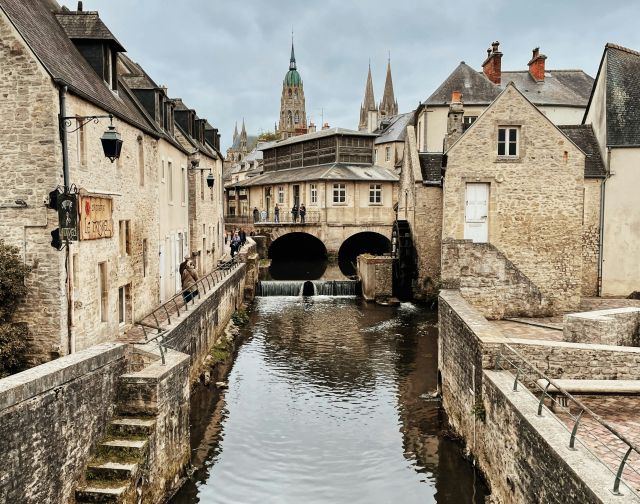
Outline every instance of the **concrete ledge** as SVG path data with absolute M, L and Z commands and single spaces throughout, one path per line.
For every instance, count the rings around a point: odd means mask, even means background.
M 630 347 L 591 343 L 579 343 L 559 341 L 519 338 L 509 338 L 504 342 L 514 345 L 519 345 L 536 346 L 552 348 L 558 348 L 578 350 L 618 352 L 621 353 L 638 354 L 640 357 L 640 347 Z
M 591 380 L 569 379 L 558 379 L 553 381 L 566 391 L 575 394 L 602 394 L 625 395 L 631 395 L 640 394 L 640 380 Z M 536 381 L 541 388 L 546 387 L 548 381 L 541 379 Z M 548 392 L 559 392 L 559 390 L 553 385 L 549 385 Z
M 0 380 L 0 411 L 52 389 L 79 378 L 100 368 L 113 361 L 124 358 L 128 345 L 123 343 L 103 343 L 49 362 Z
M 449 305 L 461 319 L 466 326 L 471 330 L 480 341 L 488 343 L 509 343 L 511 339 L 505 338 L 500 328 L 496 327 L 496 325 L 489 322 L 480 311 L 472 306 L 464 299 L 459 290 L 448 289 L 440 291 L 439 297 Z

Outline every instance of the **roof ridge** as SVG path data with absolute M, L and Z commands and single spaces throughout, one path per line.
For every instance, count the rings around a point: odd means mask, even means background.
M 612 43 L 608 43 L 605 45 L 605 49 L 615 49 L 620 50 L 624 52 L 638 56 L 640 56 L 640 52 L 617 44 Z

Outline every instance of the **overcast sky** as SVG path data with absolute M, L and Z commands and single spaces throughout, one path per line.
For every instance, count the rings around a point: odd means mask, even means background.
M 249 134 L 271 130 L 278 117 L 282 80 L 288 69 L 292 27 L 294 31 L 297 65 L 305 86 L 307 118 L 319 124 L 322 109 L 329 125 L 357 129 L 359 109 L 364 90 L 369 59 L 371 63 L 376 101 L 382 99 L 387 57 L 390 50 L 395 93 L 401 112 L 409 111 L 425 100 L 462 60 L 479 70 L 491 41 L 499 40 L 503 54 L 502 70 L 524 69 L 536 45 L 547 55 L 547 69 L 582 69 L 595 77 L 605 42 L 614 42 L 640 51 L 640 2 L 613 0 L 384 0 L 84 0 L 84 10 L 97 10 L 135 62 L 139 62 L 157 83 L 167 86 L 170 97 L 179 97 L 221 130 L 224 150 L 230 143 L 235 121 L 245 120 Z M 63 0 L 63 4 L 75 9 L 77 2 Z

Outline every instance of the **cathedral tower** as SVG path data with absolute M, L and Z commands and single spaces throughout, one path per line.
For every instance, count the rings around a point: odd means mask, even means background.
M 369 63 L 369 72 L 367 75 L 367 84 L 364 89 L 364 100 L 360 108 L 360 122 L 357 127 L 361 131 L 372 131 L 377 128 L 377 124 L 372 130 L 369 126 L 371 113 L 373 113 L 373 122 L 377 122 L 377 118 L 375 118 L 377 113 L 376 100 L 373 96 L 373 79 L 371 79 L 371 63 Z
M 279 124 L 278 131 L 282 139 L 301 134 L 307 133 L 307 128 L 304 91 L 301 77 L 297 70 L 294 49 L 293 40 L 292 40 L 290 64 L 289 70 L 285 76 L 283 83 Z

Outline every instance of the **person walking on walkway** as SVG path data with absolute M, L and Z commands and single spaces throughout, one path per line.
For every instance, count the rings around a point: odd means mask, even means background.
M 255 223 L 259 221 L 259 216 L 260 214 L 258 209 L 256 208 L 258 207 L 254 207 L 253 214 L 253 222 Z
M 199 292 L 196 283 L 198 279 L 198 275 L 193 263 L 189 258 L 180 265 L 181 273 L 181 280 L 183 292 L 183 297 L 185 304 L 189 303 L 195 296 L 199 296 Z
M 244 229 L 241 229 L 239 233 L 240 241 L 240 245 L 243 246 L 245 245 L 246 241 L 246 231 L 245 233 Z
M 279 223 L 279 218 L 280 210 L 277 204 L 276 203 L 274 210 L 274 221 L 275 223 Z
M 231 241 L 231 256 L 232 258 L 237 254 L 239 250 L 241 245 L 240 242 L 240 237 L 238 232 L 236 232 L 233 237 Z
M 297 223 L 298 215 L 298 207 L 296 203 L 294 203 L 294 204 L 291 211 L 293 219 L 293 224 Z
M 301 203 L 299 211 L 300 219 L 301 224 L 305 224 L 306 208 L 304 204 L 305 203 Z

